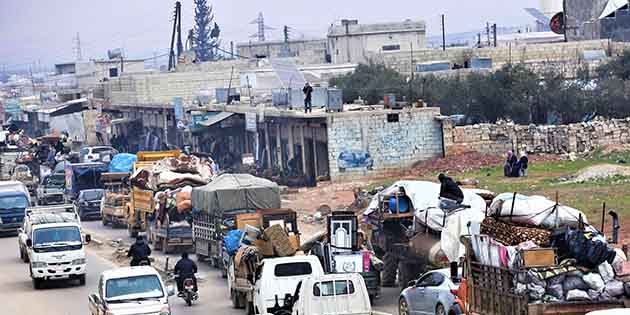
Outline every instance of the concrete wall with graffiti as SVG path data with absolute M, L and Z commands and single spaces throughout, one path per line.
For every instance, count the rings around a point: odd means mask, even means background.
M 443 141 L 441 123 L 434 118 L 440 114 L 439 108 L 414 108 L 416 109 L 349 112 L 334 114 L 328 117 L 327 125 L 328 133 L 328 148 L 331 180 L 336 181 L 345 181 L 359 178 L 384 176 L 398 174 L 403 170 L 418 161 L 426 160 L 443 154 Z

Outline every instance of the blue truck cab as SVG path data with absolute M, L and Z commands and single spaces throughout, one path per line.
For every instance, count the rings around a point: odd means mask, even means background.
M 0 182 L 0 233 L 15 233 L 22 227 L 25 215 L 26 209 L 31 206 L 30 195 L 27 188 L 22 183 L 9 181 L 11 182 Z

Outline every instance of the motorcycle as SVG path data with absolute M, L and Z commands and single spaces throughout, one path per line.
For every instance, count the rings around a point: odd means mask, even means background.
M 182 297 L 186 302 L 187 306 L 191 306 L 193 301 L 196 301 L 198 298 L 198 293 L 194 291 L 194 282 L 192 278 L 185 278 L 183 282 L 183 288 Z

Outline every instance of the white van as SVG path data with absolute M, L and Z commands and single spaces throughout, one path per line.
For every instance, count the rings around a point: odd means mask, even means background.
M 315 315 L 368 315 L 372 314 L 370 299 L 363 277 L 359 274 L 355 273 L 347 273 L 345 274 L 329 274 L 324 276 L 309 278 L 303 281 L 296 290 L 297 296 L 293 296 L 293 303 L 291 314 L 296 315 L 304 314 Z
M 24 221 L 23 227 L 19 230 L 18 243 L 21 258 L 30 265 L 29 271 L 35 289 L 40 289 L 44 281 L 62 279 L 78 280 L 80 285 L 85 285 L 86 277 L 86 257 L 84 245 L 90 242 L 91 238 L 89 234 L 83 238 L 79 219 L 77 214 L 70 208 L 63 206 L 55 207 L 37 207 L 28 209 Z
M 140 314 L 148 314 L 171 315 L 171 311 L 168 298 L 174 295 L 175 289 L 171 286 L 166 287 L 160 275 L 154 268 L 147 266 L 140 266 L 136 267 L 127 267 L 109 270 L 102 273 L 98 283 L 98 292 L 89 295 L 89 308 L 91 315 L 117 315 Z

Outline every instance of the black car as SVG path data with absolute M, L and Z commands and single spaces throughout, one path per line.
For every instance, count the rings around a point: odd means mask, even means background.
M 78 198 L 74 201 L 74 205 L 75 209 L 79 215 L 82 220 L 87 220 L 91 219 L 96 220 L 101 220 L 101 203 L 104 193 L 104 189 L 90 189 L 80 191 Z

